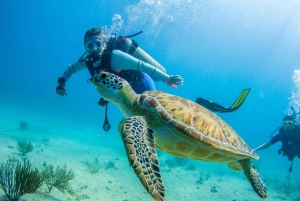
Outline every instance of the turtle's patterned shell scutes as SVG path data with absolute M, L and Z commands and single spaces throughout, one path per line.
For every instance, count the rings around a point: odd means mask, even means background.
M 258 157 L 234 130 L 225 122 L 212 112 L 194 102 L 188 100 L 177 96 L 165 93 L 161 91 L 146 91 L 141 95 L 140 104 L 146 107 L 155 109 L 164 121 L 183 132 L 174 134 L 180 137 L 187 135 L 192 136 L 192 140 L 196 139 L 211 147 L 210 151 L 225 150 L 233 154 L 242 155 L 252 158 L 258 159 Z

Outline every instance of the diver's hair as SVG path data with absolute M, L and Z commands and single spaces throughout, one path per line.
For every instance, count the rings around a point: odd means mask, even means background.
M 86 39 L 91 36 L 102 34 L 102 30 L 97 28 L 92 28 L 88 30 L 87 30 L 84 36 L 84 45 L 86 43 Z
M 289 115 L 286 115 L 283 119 L 283 121 L 289 120 L 294 121 L 295 120 L 295 116 L 293 115 L 287 114 Z

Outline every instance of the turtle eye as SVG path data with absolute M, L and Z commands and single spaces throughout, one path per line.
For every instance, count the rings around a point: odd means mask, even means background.
M 102 73 L 101 76 L 102 79 L 106 78 L 106 74 L 104 73 Z

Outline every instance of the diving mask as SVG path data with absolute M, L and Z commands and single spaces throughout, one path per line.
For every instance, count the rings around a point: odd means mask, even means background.
M 91 40 L 86 43 L 84 44 L 86 45 L 84 45 L 87 52 L 90 53 L 98 51 L 102 51 L 103 48 L 102 41 L 98 39 L 94 39 L 96 40 Z
M 294 125 L 294 121 L 288 120 L 285 121 L 284 120 L 282 126 L 285 128 L 292 128 Z

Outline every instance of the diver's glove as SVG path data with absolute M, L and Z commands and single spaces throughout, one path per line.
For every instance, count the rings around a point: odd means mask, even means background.
M 169 86 L 173 88 L 177 88 L 177 86 L 182 86 L 184 82 L 183 78 L 179 75 L 169 75 L 166 79 L 165 81 Z
M 108 101 L 101 97 L 99 101 L 98 100 L 98 105 L 101 107 L 107 106 L 105 105 L 109 102 Z
M 67 95 L 65 91 L 64 85 L 60 85 L 56 87 L 56 92 L 59 96 L 64 97 L 62 96 Z
M 59 96 L 64 97 L 62 96 L 67 95 L 65 91 L 65 87 L 64 89 L 65 83 L 65 78 L 61 77 L 59 77 L 58 80 L 58 84 L 59 84 L 56 88 L 56 92 Z

